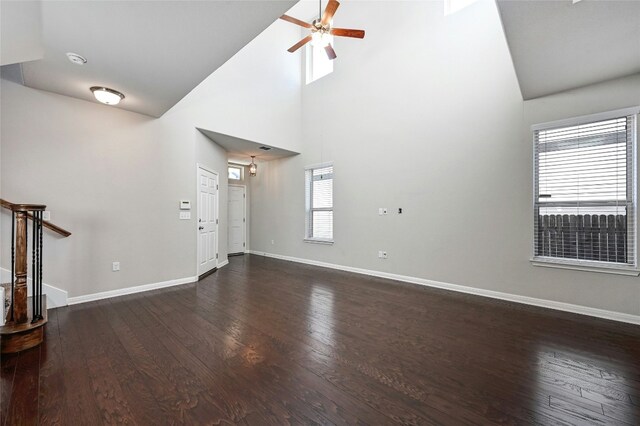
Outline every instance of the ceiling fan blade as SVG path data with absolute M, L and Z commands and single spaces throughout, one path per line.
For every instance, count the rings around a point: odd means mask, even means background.
M 338 1 L 334 0 L 329 0 L 321 19 L 321 23 L 323 26 L 327 26 L 330 22 L 334 15 L 340 4 Z
M 281 19 L 300 26 L 306 28 L 312 28 L 312 25 L 308 23 L 293 17 L 287 15 L 283 15 L 279 18 Z
M 331 45 L 332 44 L 329 44 L 324 47 L 328 57 L 330 60 L 334 60 L 337 56 L 335 51 Z
M 358 38 L 362 39 L 365 35 L 365 31 L 363 30 L 351 29 L 337 28 L 333 28 L 330 30 L 330 34 L 336 36 L 347 37 Z
M 290 48 L 287 50 L 292 53 L 299 49 L 299 48 L 303 46 L 312 40 L 312 36 L 310 35 L 301 40 Z

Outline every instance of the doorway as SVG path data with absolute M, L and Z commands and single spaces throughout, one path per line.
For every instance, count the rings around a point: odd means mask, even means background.
M 198 165 L 197 173 L 198 177 L 198 196 L 197 200 L 198 224 L 198 274 L 199 276 L 212 270 L 218 266 L 218 225 L 219 221 L 218 208 L 219 197 L 218 174 L 202 166 Z
M 228 198 L 228 251 L 229 255 L 243 254 L 246 249 L 246 186 L 242 185 L 235 185 L 229 184 L 228 189 L 229 193 Z

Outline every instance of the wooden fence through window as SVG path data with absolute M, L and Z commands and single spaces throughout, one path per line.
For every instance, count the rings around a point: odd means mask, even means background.
M 628 254 L 627 249 L 627 215 L 538 215 L 538 221 L 536 255 L 562 258 L 627 263 Z

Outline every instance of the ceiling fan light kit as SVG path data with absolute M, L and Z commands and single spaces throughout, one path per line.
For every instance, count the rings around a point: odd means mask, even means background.
M 332 46 L 333 36 L 355 38 L 364 38 L 365 32 L 364 30 L 337 28 L 332 28 L 331 23 L 334 15 L 340 4 L 337 0 L 329 0 L 329 1 L 324 11 L 319 18 L 310 23 L 298 19 L 287 15 L 281 15 L 281 19 L 310 30 L 311 34 L 307 36 L 287 50 L 292 53 L 296 51 L 301 47 L 312 41 L 313 47 L 323 47 L 330 61 L 337 57 L 336 53 Z M 320 0 L 320 10 L 322 10 Z

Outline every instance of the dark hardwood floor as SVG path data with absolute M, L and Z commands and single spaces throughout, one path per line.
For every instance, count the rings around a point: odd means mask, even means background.
M 198 283 L 51 310 L 44 345 L 19 354 L 2 356 L 2 425 L 56 424 L 63 425 L 94 425 L 120 423 L 144 425 L 177 424 L 393 424 L 616 424 L 640 425 L 640 327 L 411 285 L 255 256 L 231 257 L 230 264 Z

